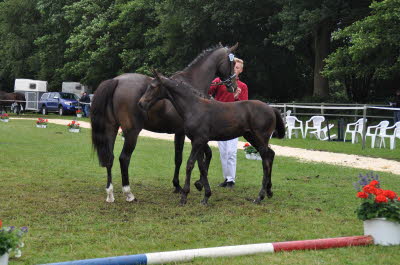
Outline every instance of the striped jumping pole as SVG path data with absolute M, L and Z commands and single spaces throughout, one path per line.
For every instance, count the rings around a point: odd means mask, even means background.
M 305 250 L 312 250 L 368 245 L 373 244 L 373 238 L 370 236 L 353 236 L 349 237 L 344 237 L 298 241 L 294 241 L 271 243 L 266 243 L 219 247 L 195 249 L 161 252 L 114 257 L 82 260 L 47 264 L 48 265 L 127 265 L 150 264 L 159 264 L 175 262 L 189 261 L 199 257 L 226 257 L 235 256 L 284 251 Z

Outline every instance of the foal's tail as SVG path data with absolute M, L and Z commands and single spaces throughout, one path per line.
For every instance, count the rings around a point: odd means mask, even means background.
M 285 137 L 285 125 L 281 115 L 281 113 L 278 109 L 274 108 L 272 109 L 274 110 L 276 117 L 276 126 L 274 135 L 278 138 L 281 139 Z
M 118 84 L 118 80 L 110 79 L 102 82 L 97 89 L 95 93 L 91 107 L 90 114 L 92 130 L 92 144 L 95 151 L 96 149 L 101 166 L 105 167 L 112 161 L 113 157 L 113 152 L 112 148 L 113 144 L 107 135 L 107 129 L 106 125 L 111 123 L 109 120 L 109 115 L 108 109 L 112 114 L 113 103 L 112 105 L 114 91 Z

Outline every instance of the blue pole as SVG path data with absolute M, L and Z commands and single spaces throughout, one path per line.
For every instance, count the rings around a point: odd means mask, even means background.
M 82 260 L 77 261 L 73 261 L 45 264 L 48 265 L 140 265 L 144 264 L 143 265 L 147 264 L 147 256 L 144 254 L 140 254 L 136 255 L 123 256 L 115 257 L 101 258 Z

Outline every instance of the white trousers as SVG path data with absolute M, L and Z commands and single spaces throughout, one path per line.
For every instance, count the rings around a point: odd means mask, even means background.
M 236 172 L 237 150 L 238 138 L 233 139 L 225 141 L 218 141 L 218 145 L 220 154 L 220 157 L 222 168 L 224 179 L 229 182 L 233 181 L 234 182 L 235 182 Z

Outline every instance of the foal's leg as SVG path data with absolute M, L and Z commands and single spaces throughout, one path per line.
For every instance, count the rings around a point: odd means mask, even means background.
M 200 160 L 202 160 L 205 164 L 207 171 L 207 175 L 208 173 L 208 171 L 211 159 L 212 159 L 212 153 L 211 149 L 208 144 L 207 144 L 205 148 L 204 149 L 204 155 L 199 156 L 197 162 L 198 160 L 198 164 L 200 165 L 199 159 Z M 202 175 L 201 175 L 199 180 L 196 181 L 195 184 L 194 184 L 198 191 L 201 191 L 203 187 L 204 182 L 202 180 Z M 200 166 L 199 167 L 200 170 Z M 201 170 L 200 171 L 201 173 Z M 208 183 L 208 180 L 207 181 Z
M 124 145 L 121 153 L 119 158 L 121 171 L 122 183 L 122 190 L 128 202 L 137 201 L 137 200 L 134 195 L 131 191 L 129 184 L 129 175 L 128 170 L 131 157 L 132 153 L 134 150 L 137 142 L 137 138 L 140 131 L 140 129 L 131 129 L 126 132 L 126 134 L 124 131 L 125 138 Z
M 200 182 L 204 185 L 205 191 L 203 200 L 200 202 L 204 205 L 207 205 L 208 200 L 211 195 L 211 189 L 208 180 L 208 172 L 209 164 L 211 159 L 210 154 L 212 155 L 211 150 L 208 144 L 206 144 L 203 150 L 199 155 L 198 163 L 200 171 Z M 209 154 L 204 154 L 204 153 L 208 153 Z M 204 157 L 205 159 L 202 158 Z
M 185 136 L 185 134 L 181 133 L 176 133 L 174 138 L 175 152 L 175 169 L 173 181 L 173 185 L 175 188 L 174 193 L 179 193 L 182 189 L 179 183 L 179 173 L 182 162 L 182 156 L 184 144 Z
M 261 190 L 260 190 L 258 198 L 253 202 L 258 203 L 260 203 L 265 197 L 266 193 L 269 199 L 273 196 L 272 187 L 272 182 L 271 178 L 272 166 L 275 154 L 275 153 L 272 149 L 263 147 L 259 147 L 259 151 L 262 158 L 263 172 L 263 178 Z
M 181 198 L 180 203 L 181 205 L 185 205 L 187 201 L 187 197 L 189 192 L 190 192 L 190 183 L 191 173 L 192 171 L 197 158 L 198 158 L 199 154 L 203 152 L 203 143 L 197 142 L 199 143 L 194 143 L 192 140 L 192 148 L 191 153 L 187 162 L 186 171 L 186 177 L 184 186 L 181 192 Z

